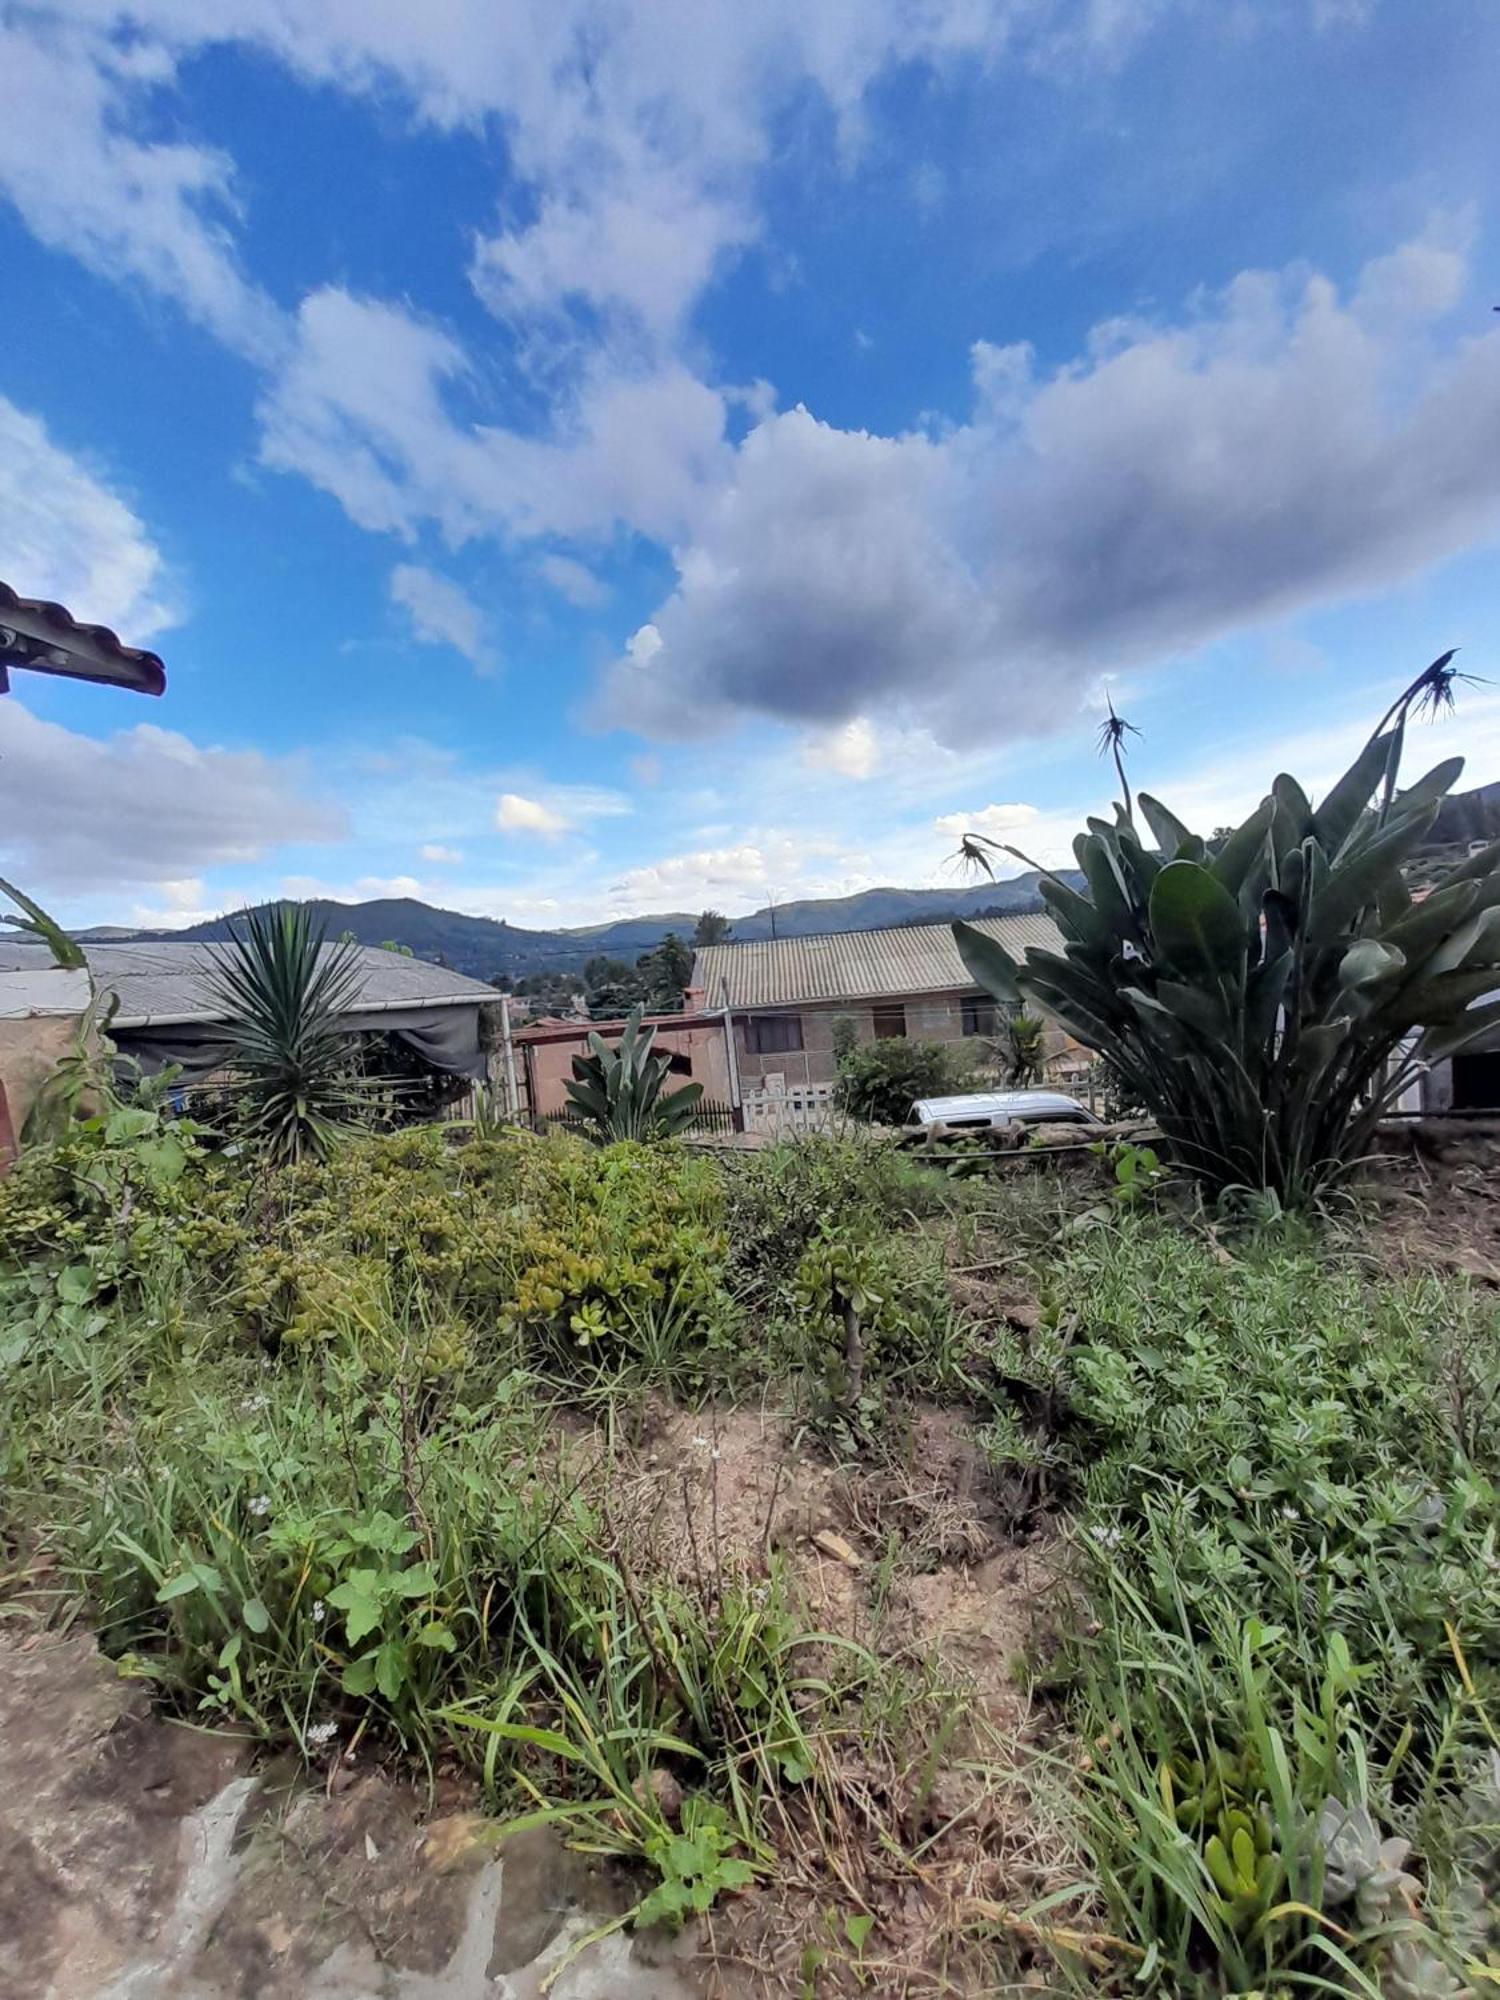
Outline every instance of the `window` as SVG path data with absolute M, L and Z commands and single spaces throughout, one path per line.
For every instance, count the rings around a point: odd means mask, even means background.
M 746 1021 L 746 1045 L 748 1053 L 765 1055 L 801 1051 L 804 1047 L 801 1016 L 797 1015 L 752 1015 Z
M 993 1036 L 997 1033 L 998 1020 L 996 1003 L 986 996 L 970 996 L 961 999 L 961 1027 L 963 1036 Z
M 872 1008 L 873 1032 L 876 1039 L 904 1038 L 906 1034 L 906 1011 L 903 1003 L 879 1003 Z

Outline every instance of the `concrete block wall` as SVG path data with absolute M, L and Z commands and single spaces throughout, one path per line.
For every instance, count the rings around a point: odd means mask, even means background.
M 874 1041 L 873 1002 L 819 1003 L 768 1011 L 801 1017 L 803 1050 L 759 1054 L 749 1047 L 748 1016 L 736 1015 L 736 1046 L 743 1088 L 762 1089 L 766 1076 L 781 1075 L 789 1087 L 833 1082 L 836 1076 L 835 1029 L 840 1018 L 853 1020 L 859 1042 Z M 949 1044 L 973 1043 L 974 1038 L 963 1036 L 961 992 L 905 997 L 906 1038 Z

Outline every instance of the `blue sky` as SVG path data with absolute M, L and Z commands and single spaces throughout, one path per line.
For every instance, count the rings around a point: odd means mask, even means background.
M 76 921 L 179 922 L 271 893 L 406 894 L 535 926 L 940 880 L 958 828 L 978 826 L 1054 862 L 1109 789 L 1092 744 L 1106 693 L 1142 728 L 1137 777 L 1210 823 L 1251 804 L 1281 762 L 1322 780 L 1399 682 L 1451 644 L 1474 673 L 1493 670 L 1500 493 L 1500 276 L 1495 249 L 1500 13 L 1481 0 L 815 0 L 620 6 L 400 0 L 76 0 L 64 8 L 0 4 L 0 259 L 8 310 L 0 351 L 0 577 L 161 650 L 170 686 L 161 703 L 26 677 L 0 709 L 3 866 Z M 1465 750 L 1473 783 L 1500 777 L 1500 694 L 1478 689 L 1430 746 Z

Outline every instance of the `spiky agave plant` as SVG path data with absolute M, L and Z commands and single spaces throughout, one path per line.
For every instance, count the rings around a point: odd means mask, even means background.
M 275 1164 L 323 1157 L 367 1099 L 351 1072 L 352 1039 L 340 1022 L 358 997 L 361 982 L 356 945 L 328 942 L 303 907 L 284 905 L 246 913 L 235 921 L 229 943 L 212 951 L 211 986 L 225 1014 L 229 1065 L 241 1085 L 251 1127 Z
M 573 1077 L 565 1084 L 568 1099 L 602 1144 L 622 1140 L 650 1140 L 673 1136 L 690 1126 L 704 1092 L 701 1084 L 690 1083 L 670 1093 L 663 1090 L 669 1067 L 668 1057 L 653 1052 L 655 1028 L 641 1026 L 641 1008 L 631 1011 L 617 1045 L 612 1047 L 595 1031 L 588 1036 L 590 1054 L 572 1058 Z
M 1064 937 L 1062 953 L 1029 949 L 1022 965 L 972 925 L 953 926 L 971 975 L 1000 1000 L 1048 1012 L 1105 1059 L 1158 1122 L 1174 1160 L 1216 1194 L 1230 1188 L 1273 1191 L 1284 1207 L 1300 1206 L 1370 1151 L 1379 1119 L 1424 1065 L 1460 1050 L 1500 1023 L 1500 842 L 1459 863 L 1418 903 L 1406 888 L 1401 866 L 1425 841 L 1463 760 L 1449 759 L 1404 792 L 1396 786 L 1409 715 L 1449 697 L 1451 654 L 1420 674 L 1382 719 L 1355 762 L 1315 810 L 1294 778 L 1282 774 L 1252 816 L 1212 847 L 1147 793 L 1135 800 L 1150 832 L 1143 838 L 1130 805 L 1117 806 L 1114 824 L 1093 818 L 1074 844 L 1084 892 L 1045 874 L 1039 888 Z

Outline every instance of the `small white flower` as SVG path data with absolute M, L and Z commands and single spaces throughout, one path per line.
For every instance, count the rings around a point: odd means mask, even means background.
M 256 1394 L 242 1400 L 239 1407 L 242 1413 L 253 1414 L 261 1411 L 268 1407 L 269 1398 L 264 1394 Z
M 694 1435 L 691 1441 L 693 1448 L 700 1450 L 706 1450 L 710 1447 L 708 1438 L 702 1435 Z
M 320 1623 L 324 1620 L 326 1613 L 326 1608 L 323 1600 L 314 1600 L 311 1607 L 311 1615 L 315 1623 Z
M 1117 1546 L 1122 1538 L 1122 1531 L 1117 1527 L 1094 1527 L 1089 1532 L 1100 1546 L 1110 1548 Z
M 261 1517 L 269 1513 L 271 1506 L 270 1496 L 260 1495 L 251 1499 L 249 1503 L 250 1514 Z
M 310 1748 L 321 1748 L 336 1739 L 338 1732 L 337 1725 L 332 1721 L 324 1721 L 310 1726 L 305 1733 L 305 1741 Z

